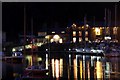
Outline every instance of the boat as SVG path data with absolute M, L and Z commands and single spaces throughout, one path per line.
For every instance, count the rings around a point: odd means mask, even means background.
M 45 78 L 43 79 L 48 78 L 47 72 L 48 74 L 49 70 L 47 69 L 45 69 L 40 66 L 30 66 L 26 68 L 23 73 L 22 79 L 28 78 L 31 79 L 40 79 Z

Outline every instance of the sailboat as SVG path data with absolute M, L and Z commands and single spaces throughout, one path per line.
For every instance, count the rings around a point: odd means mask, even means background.
M 35 78 L 39 79 L 44 78 L 48 78 L 48 75 L 45 74 L 48 73 L 49 70 L 44 68 L 43 66 L 42 68 L 42 62 L 39 62 L 39 65 L 33 65 L 34 64 L 33 61 L 33 19 L 31 19 L 31 32 L 32 46 L 31 51 L 32 55 L 31 53 L 32 56 L 32 66 L 27 66 L 29 67 L 25 68 L 23 74 L 22 79 L 28 78 L 29 79 L 37 79 Z M 25 13 L 25 7 L 24 10 L 24 48 L 25 49 L 26 35 L 26 20 L 25 22 L 26 18 Z M 25 54 L 25 50 L 24 50 L 24 54 Z

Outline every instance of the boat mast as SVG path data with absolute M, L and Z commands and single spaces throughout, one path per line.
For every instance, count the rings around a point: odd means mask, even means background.
M 86 49 L 86 16 L 85 14 L 84 21 L 84 35 L 85 47 L 85 51 Z
M 26 48 L 25 50 L 26 40 L 26 9 L 24 5 L 24 54 L 26 54 Z
M 25 55 L 26 55 L 26 48 L 25 48 L 25 45 L 26 45 L 26 8 L 24 3 L 24 43 L 23 44 L 24 45 L 24 51 L 23 54 L 25 58 Z M 26 68 L 26 65 L 25 65 Z M 25 61 L 24 61 L 25 62 Z M 25 63 L 24 63 L 25 64 Z
M 33 38 L 33 18 L 31 18 L 31 39 L 32 45 L 31 49 L 32 59 L 32 65 L 34 65 L 33 56 L 33 41 L 34 43 Z
M 116 24 L 117 18 L 117 4 L 115 4 L 115 26 L 117 29 L 117 22 Z M 118 34 L 115 34 L 115 40 L 117 40 L 117 36 L 116 35 Z

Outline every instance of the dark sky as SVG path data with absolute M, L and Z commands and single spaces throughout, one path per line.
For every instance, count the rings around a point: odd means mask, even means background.
M 2 30 L 6 32 L 7 40 L 16 40 L 14 39 L 18 38 L 18 34 L 23 34 L 24 24 L 24 5 L 26 8 L 26 22 L 27 32 L 30 32 L 31 26 L 31 17 L 33 17 L 33 21 L 34 33 L 37 34 L 37 32 L 41 30 L 44 26 L 46 26 L 49 28 L 47 29 L 52 28 L 56 25 L 63 28 L 69 26 L 73 23 L 79 24 L 79 23 L 85 19 L 83 19 L 86 13 L 87 16 L 87 20 L 92 22 L 93 20 L 93 16 L 95 16 L 95 20 L 98 21 L 104 21 L 105 8 L 109 8 L 111 10 L 112 14 L 113 15 L 114 15 L 114 11 L 115 3 L 105 2 L 102 3 L 98 2 L 96 3 L 95 1 L 94 3 L 90 2 L 84 2 L 86 3 L 80 2 L 62 2 L 64 3 L 56 2 L 58 3 L 54 2 L 28 2 L 30 3 L 14 2 L 15 3 L 9 2 L 10 3 L 6 2 L 8 3 L 3 3 L 2 10 L 2 26 L 3 24 Z

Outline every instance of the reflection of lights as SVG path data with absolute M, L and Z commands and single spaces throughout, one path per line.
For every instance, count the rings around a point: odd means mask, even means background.
M 90 79 L 90 64 L 91 63 L 87 62 L 87 66 L 88 74 L 88 80 Z
M 74 78 L 77 78 L 77 62 L 75 58 L 74 61 Z
M 46 54 L 46 69 L 48 69 L 48 54 Z
M 63 73 L 63 59 L 60 59 L 60 77 L 62 77 Z
M 15 56 L 17 56 L 17 53 L 15 53 Z
M 83 77 L 85 80 L 85 55 L 83 55 Z
M 98 61 L 96 63 L 96 75 L 98 80 L 103 78 L 102 72 L 103 74 L 102 69 L 102 63 Z
M 83 68 L 82 70 L 83 67 L 82 64 L 82 61 L 79 61 L 80 65 L 80 78 L 82 79 Z
M 32 63 L 32 56 L 26 56 L 26 59 L 28 59 L 28 65 L 30 65 L 31 67 Z
M 52 59 L 52 75 L 54 79 L 55 76 L 54 69 L 55 71 L 54 66 L 54 59 Z
M 56 78 L 59 78 L 59 62 L 56 58 L 55 63 L 55 68 Z

